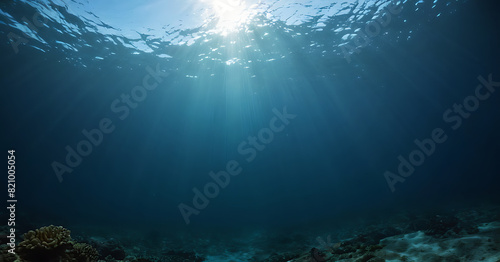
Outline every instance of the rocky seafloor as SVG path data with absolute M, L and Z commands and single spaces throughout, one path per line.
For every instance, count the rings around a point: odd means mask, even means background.
M 190 234 L 175 237 L 165 236 L 160 232 L 150 232 L 143 238 L 131 235 L 129 231 L 111 232 L 78 226 L 46 226 L 30 229 L 16 244 L 16 254 L 8 253 L 8 227 L 0 227 L 1 243 L 0 262 L 76 261 L 123 262 L 225 262 L 235 261 L 293 262 L 351 261 L 368 262 L 395 261 L 483 261 L 500 262 L 500 206 L 484 206 L 475 208 L 460 209 L 444 212 L 431 212 L 423 213 L 403 212 L 377 221 L 354 222 L 345 227 L 337 224 L 335 229 L 317 227 L 296 229 L 292 228 L 272 232 L 264 230 L 253 230 L 237 236 L 219 235 L 215 232 L 202 236 Z

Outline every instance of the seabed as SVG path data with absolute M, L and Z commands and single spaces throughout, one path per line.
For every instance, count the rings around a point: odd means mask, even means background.
M 249 261 L 278 262 L 307 262 L 338 261 L 346 262 L 439 261 L 477 261 L 500 262 L 500 206 L 483 206 L 474 208 L 456 209 L 444 212 L 417 212 L 405 211 L 376 219 L 352 220 L 343 224 L 336 221 L 334 225 L 323 224 L 309 227 L 284 228 L 276 230 L 245 230 L 245 233 L 222 233 L 216 229 L 210 232 L 195 232 L 170 234 L 161 230 L 120 230 L 109 227 L 97 227 L 77 225 L 49 226 L 34 228 L 15 244 L 16 255 L 9 253 L 7 226 L 2 228 L 1 262 L 45 261 L 154 262 L 232 262 Z

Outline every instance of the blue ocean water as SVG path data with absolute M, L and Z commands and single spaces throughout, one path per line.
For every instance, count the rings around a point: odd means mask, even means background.
M 0 2 L 2 117 L 2 150 L 16 150 L 16 243 L 22 242 L 22 233 L 52 224 L 71 229 L 73 237 L 89 243 L 94 236 L 121 240 L 127 255 L 161 257 L 169 249 L 192 251 L 210 261 L 266 261 L 273 252 L 307 252 L 329 234 L 335 243 L 359 235 L 362 228 L 375 227 L 409 213 L 418 215 L 487 209 L 499 205 L 499 119 L 500 48 L 498 9 L 493 1 L 301 1 L 147 1 L 111 1 L 103 3 L 88 1 L 36 0 Z M 500 221 L 498 209 L 483 216 L 481 222 Z

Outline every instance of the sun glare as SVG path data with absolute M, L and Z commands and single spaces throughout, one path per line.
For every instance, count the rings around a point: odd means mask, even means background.
M 234 32 L 240 29 L 245 25 L 249 23 L 252 17 L 256 15 L 257 11 L 254 5 L 250 5 L 244 0 L 209 0 L 208 3 L 210 4 L 216 19 L 218 20 L 217 25 L 215 29 L 216 33 L 223 35 L 227 35 L 229 33 Z

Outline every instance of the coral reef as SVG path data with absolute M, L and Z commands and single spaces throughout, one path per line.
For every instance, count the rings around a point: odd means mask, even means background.
M 58 261 L 66 256 L 66 250 L 71 249 L 73 244 L 71 243 L 70 231 L 60 226 L 52 226 L 43 227 L 34 231 L 30 231 L 24 235 L 24 241 L 21 242 L 18 247 L 18 253 L 21 259 L 28 261 Z
M 69 230 L 64 228 L 61 226 L 55 226 L 51 225 L 34 230 L 24 234 L 24 240 L 18 244 L 18 253 L 20 261 L 39 262 L 65 261 L 72 262 L 88 262 L 97 261 L 98 254 L 96 250 L 90 246 L 86 244 L 75 243 L 71 238 Z

